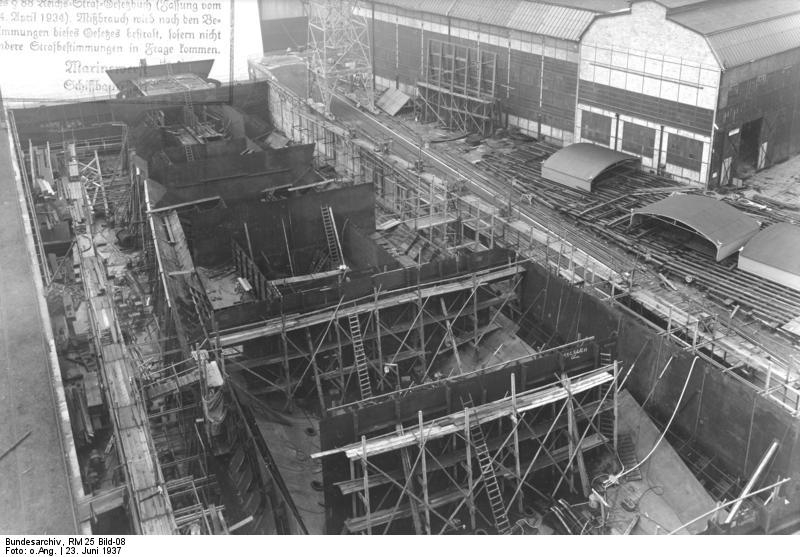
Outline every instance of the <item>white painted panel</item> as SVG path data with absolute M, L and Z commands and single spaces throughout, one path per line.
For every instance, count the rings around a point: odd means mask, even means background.
M 594 81 L 594 65 L 590 62 L 584 59 L 582 59 L 579 66 L 580 70 L 580 79 L 585 80 Z
M 699 83 L 700 73 L 700 67 L 687 64 L 683 64 L 681 67 L 681 81 L 693 83 Z
M 717 91 L 715 87 L 704 87 L 698 91 L 698 95 L 697 106 L 713 110 L 715 108 L 717 100 Z
M 611 51 L 608 47 L 604 48 L 598 47 L 596 50 L 596 61 L 605 65 L 611 65 Z
M 682 103 L 692 105 L 696 105 L 697 101 L 697 94 L 698 88 L 681 84 L 679 87 L 678 97 L 678 101 Z
M 645 73 L 654 76 L 660 76 L 662 73 L 663 62 L 659 59 L 655 58 L 649 55 L 645 60 Z
M 680 80 L 680 66 L 677 64 L 669 62 L 664 62 L 662 72 L 663 77 L 675 80 Z
M 613 50 L 611 54 L 611 65 L 621 68 L 626 68 L 628 63 L 628 56 L 627 52 L 622 51 L 618 50 Z
M 661 98 L 674 101 L 678 101 L 678 85 L 672 82 L 662 81 L 661 84 Z
M 628 67 L 631 71 L 640 72 L 644 72 L 645 68 L 644 61 L 644 57 L 636 55 L 632 55 L 628 57 Z
M 605 85 L 610 85 L 610 72 L 607 68 L 596 66 L 595 69 L 595 79 L 594 77 L 595 82 Z
M 710 86 L 716 88 L 719 83 L 719 71 L 714 69 L 702 68 L 700 71 L 700 81 L 701 85 Z
M 625 89 L 626 85 L 626 76 L 625 72 L 613 68 L 610 72 L 610 79 L 609 84 L 613 87 Z
M 642 92 L 647 95 L 656 96 L 660 96 L 660 81 L 654 78 L 650 77 L 643 77 L 643 87 Z
M 644 78 L 640 75 L 628 73 L 627 77 L 626 88 L 627 90 L 639 93 L 643 93 L 643 86 Z

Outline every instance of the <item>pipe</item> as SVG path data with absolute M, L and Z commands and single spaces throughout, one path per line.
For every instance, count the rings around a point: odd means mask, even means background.
M 740 509 L 743 498 L 747 497 L 777 450 L 779 443 L 775 439 L 769 448 L 762 458 L 760 462 L 744 489 L 740 497 L 740 499 L 733 507 L 724 522 L 724 524 L 730 524 Z
M 775 488 L 791 480 L 791 478 L 785 478 L 768 486 L 752 492 L 746 496 L 735 499 L 729 502 L 717 506 L 713 509 L 705 513 L 669 532 L 667 535 L 673 535 L 679 531 L 686 528 L 692 524 L 729 506 L 749 497 Z

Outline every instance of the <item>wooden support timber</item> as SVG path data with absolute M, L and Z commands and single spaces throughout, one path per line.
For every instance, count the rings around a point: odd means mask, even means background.
M 353 314 L 366 313 L 375 308 L 382 309 L 406 303 L 472 288 L 473 282 L 472 275 L 461 279 L 452 281 L 444 281 L 427 286 L 387 292 L 377 300 L 370 296 L 355 302 L 352 306 L 340 308 L 337 313 L 330 309 L 298 314 L 287 315 L 283 321 L 280 317 L 270 319 L 264 322 L 220 332 L 220 342 L 222 347 L 232 346 L 250 340 L 271 336 L 282 332 L 284 323 L 286 332 L 327 322 L 335 317 L 343 318 Z M 481 285 L 511 277 L 525 270 L 519 263 L 475 273 L 475 281 Z
M 417 444 L 419 435 L 424 434 L 426 438 L 435 439 L 458 432 L 464 432 L 464 410 L 425 423 L 422 434 L 411 429 L 401 434 L 393 433 L 381 435 L 367 441 L 363 448 L 361 444 L 349 445 L 312 454 L 311 457 L 315 459 L 342 453 L 350 459 L 361 458 L 361 452 L 366 451 L 369 457 Z M 613 366 L 605 366 L 572 378 L 571 391 L 560 385 L 549 385 L 516 394 L 517 412 L 524 412 L 567 399 L 570 392 L 575 395 L 612 381 L 614 376 L 609 372 L 613 370 Z M 511 396 L 476 407 L 470 414 L 484 423 L 512 415 L 514 411 Z
M 555 383 L 519 393 L 513 388 L 510 396 L 425 421 L 419 412 L 417 427 L 396 427 L 395 431 L 370 438 L 362 436 L 359 442 L 314 454 L 311 458 L 345 457 L 353 464 L 361 463 L 361 475 L 356 476 L 359 466 L 351 466 L 351 479 L 335 483 L 344 495 L 352 495 L 373 503 L 366 512 L 357 511 L 344 521 L 347 532 L 376 532 L 379 525 L 386 534 L 397 521 L 405 521 L 401 529 L 413 526 L 416 532 L 437 533 L 460 530 L 464 523 L 455 516 L 463 509 L 462 517 L 474 530 L 479 524 L 494 523 L 498 532 L 506 532 L 508 525 L 506 515 L 514 505 L 521 506 L 520 494 L 523 487 L 540 494 L 527 478 L 532 471 L 554 466 L 566 478 L 577 455 L 608 442 L 601 434 L 574 434 L 569 446 L 555 446 L 560 436 L 553 433 L 567 429 L 576 433 L 579 421 L 589 421 L 588 430 L 601 412 L 613 410 L 613 402 L 605 399 L 613 389 L 614 365 L 610 364 L 570 378 L 568 382 Z M 539 448 L 522 473 L 523 464 L 521 455 L 530 453 L 528 448 L 519 451 L 522 442 L 538 444 Z M 552 407 L 554 416 L 551 421 L 539 419 L 541 408 Z M 379 462 L 400 462 L 390 470 L 383 469 Z M 482 492 L 489 496 L 489 506 L 481 502 Z M 579 394 L 584 398 L 582 407 L 575 399 Z M 399 457 L 386 459 L 386 455 L 397 452 Z M 430 485 L 436 485 L 437 492 L 429 493 Z M 566 408 L 572 407 L 567 417 Z
M 164 481 L 153 451 L 153 443 L 146 412 L 138 392 L 133 389 L 132 382 L 135 372 L 127 352 L 109 294 L 111 290 L 107 284 L 105 270 L 91 247 L 82 253 L 80 269 L 90 311 L 89 315 L 98 351 L 102 356 L 100 370 L 106 390 L 114 432 L 127 481 L 132 512 L 137 533 L 150 534 L 173 534 L 177 529 L 167 493 L 163 488 Z

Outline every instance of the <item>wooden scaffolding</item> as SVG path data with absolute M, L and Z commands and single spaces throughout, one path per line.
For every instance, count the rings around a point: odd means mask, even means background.
M 417 83 L 418 92 L 422 107 L 422 114 L 425 121 L 437 121 L 447 128 L 464 132 L 476 132 L 486 135 L 493 131 L 496 120 L 495 108 L 497 103 L 496 92 L 496 69 L 497 55 L 493 52 L 436 40 L 429 40 L 425 70 L 425 80 Z
M 318 310 L 295 314 L 282 314 L 271 319 L 236 329 L 221 331 L 218 338 L 210 340 L 226 350 L 228 369 L 238 371 L 250 380 L 253 394 L 284 393 L 288 401 L 315 391 L 323 411 L 332 411 L 351 402 L 366 402 L 374 395 L 399 390 L 428 381 L 442 373 L 456 375 L 460 373 L 458 358 L 459 347 L 470 343 L 477 346 L 488 332 L 500 328 L 501 312 L 516 296 L 516 290 L 523 277 L 523 267 L 517 263 L 507 263 L 431 282 L 385 291 L 376 287 L 370 295 L 338 303 Z M 241 348 L 243 344 L 257 339 L 267 348 L 263 356 L 248 354 Z M 456 363 L 452 369 L 437 371 L 437 365 L 452 354 Z
M 479 404 L 471 404 L 473 393 L 459 392 L 464 409 L 427 420 L 420 411 L 415 425 L 397 424 L 395 431 L 372 436 L 362 435 L 360 441 L 311 455 L 339 468 L 349 465 L 349 479 L 335 482 L 335 488 L 351 500 L 348 515 L 344 522 L 344 531 L 350 533 L 394 533 L 441 534 L 466 529 L 488 528 L 500 533 L 508 533 L 510 521 L 534 500 L 548 501 L 554 498 L 562 486 L 587 497 L 591 490 L 582 453 L 604 444 L 615 448 L 617 436 L 618 365 L 613 362 L 569 378 L 565 373 L 556 382 L 519 392 L 520 377 L 510 376 L 508 396 Z M 553 467 L 558 477 L 553 488 L 546 491 L 532 482 L 532 474 Z M 606 415 L 603 427 L 600 415 Z

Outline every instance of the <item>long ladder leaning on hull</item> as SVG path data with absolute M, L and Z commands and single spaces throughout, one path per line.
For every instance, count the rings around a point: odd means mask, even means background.
M 342 266 L 344 262 L 340 240 L 338 234 L 332 209 L 330 206 L 323 206 L 321 209 L 322 218 L 327 244 L 330 257 L 331 269 L 335 270 Z
M 466 412 L 473 408 L 470 418 L 470 438 L 476 454 L 484 481 L 491 508 L 495 526 L 499 534 L 509 534 L 510 526 L 497 479 L 492 458 L 486 443 L 485 437 L 474 409 L 473 401 L 471 395 L 461 402 Z
M 355 367 L 358 375 L 360 391 L 362 400 L 372 398 L 373 394 L 368 369 L 359 320 L 357 314 L 351 314 L 348 317 L 354 353 L 355 363 Z

